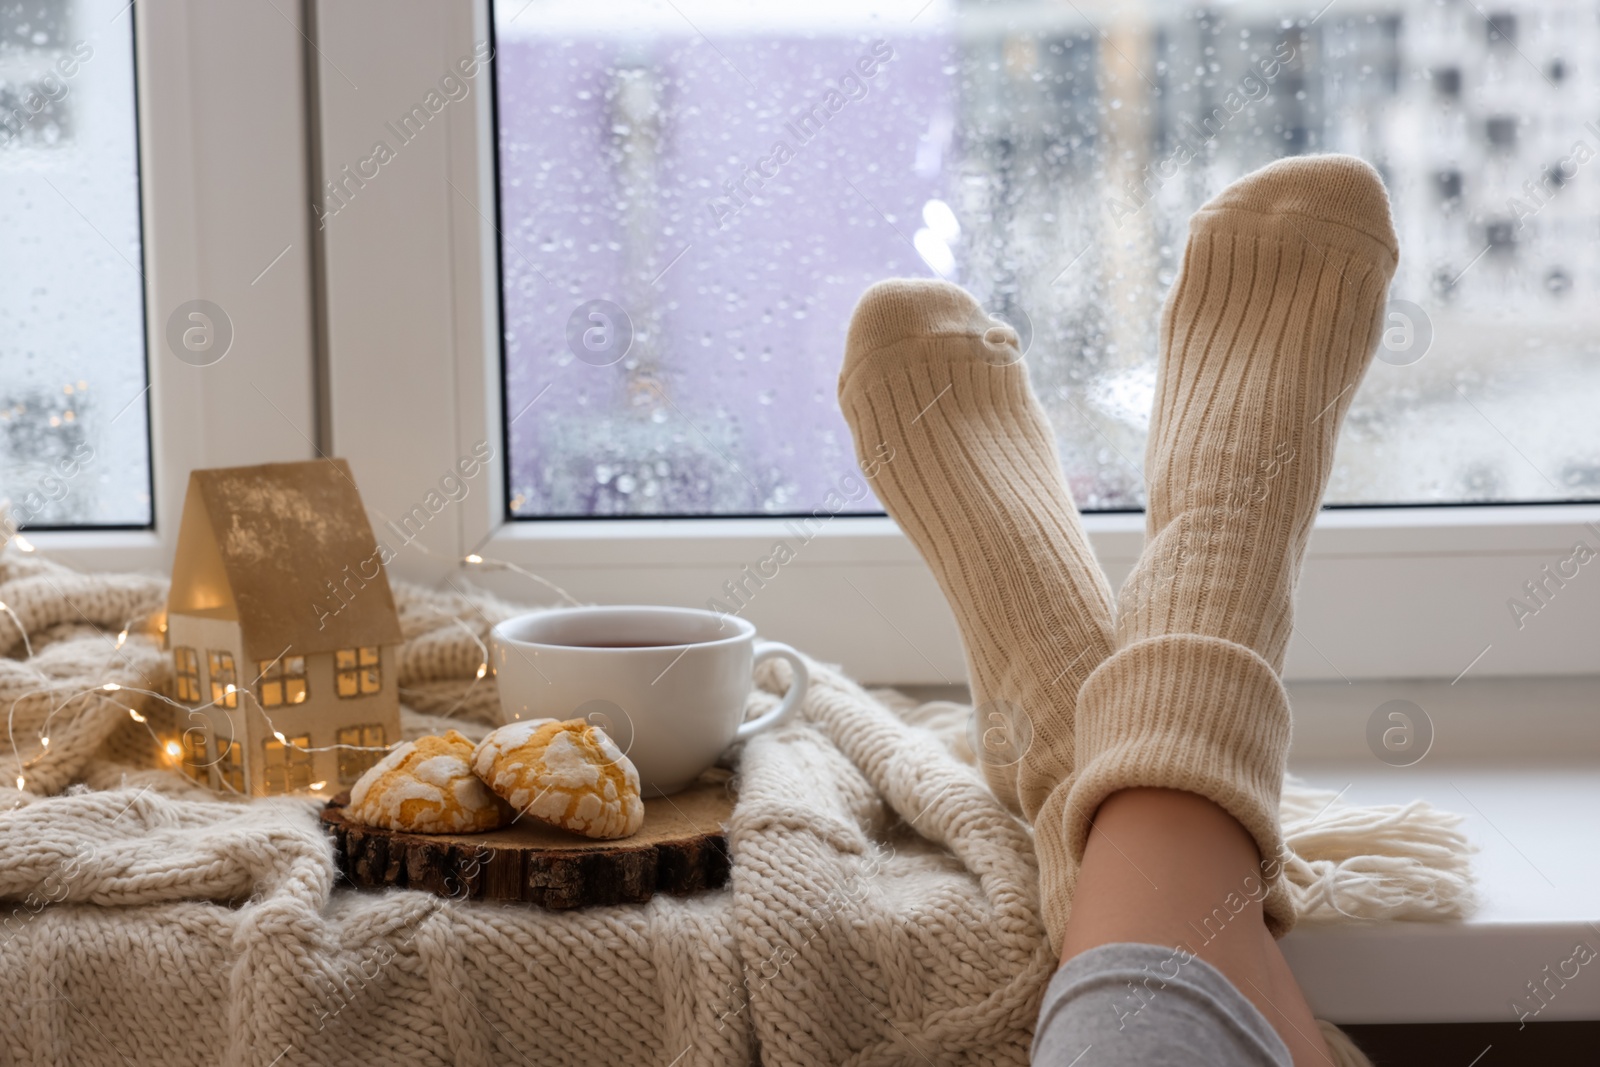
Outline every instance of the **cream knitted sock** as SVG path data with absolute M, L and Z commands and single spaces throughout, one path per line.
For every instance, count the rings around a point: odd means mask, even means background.
M 954 285 L 934 280 L 894 280 L 877 283 L 863 296 L 852 318 L 839 386 L 840 406 L 852 431 L 859 460 L 881 501 L 931 567 L 957 617 L 977 708 L 977 756 L 992 789 L 1006 805 L 1032 819 L 1053 789 L 1072 772 L 1075 697 L 1085 678 L 1111 651 L 1113 595 L 1085 537 L 1060 469 L 1053 434 L 1031 390 L 1013 329 L 986 316 L 970 295 Z M 1051 889 L 1066 861 L 1062 834 L 1049 835 L 1055 856 L 1040 855 L 1047 896 L 1065 908 L 1064 892 Z
M 1278 812 L 1290 731 L 1288 702 L 1278 676 L 1292 628 L 1292 601 L 1303 555 L 1327 480 L 1342 419 L 1375 349 L 1388 286 L 1398 255 L 1385 192 L 1373 168 L 1349 156 L 1282 159 L 1234 183 L 1195 214 L 1182 271 L 1162 313 L 1160 369 L 1147 455 L 1147 544 L 1119 597 L 1116 651 L 1084 685 L 1076 715 L 1076 776 L 1067 803 L 1067 845 L 1072 858 L 1081 860 L 1093 813 L 1108 795 L 1128 787 L 1167 787 L 1204 795 L 1232 814 L 1254 837 L 1262 857 L 1268 925 L 1279 937 L 1293 925 Z

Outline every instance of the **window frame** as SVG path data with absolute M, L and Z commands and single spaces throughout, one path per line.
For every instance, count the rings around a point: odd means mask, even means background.
M 391 574 L 431 583 L 476 584 L 515 600 L 549 602 L 550 592 L 492 560 L 533 571 L 586 602 L 678 604 L 701 607 L 788 533 L 782 519 L 509 520 L 505 507 L 492 93 L 480 82 L 466 102 L 444 109 L 439 137 L 418 138 L 383 174 L 384 191 L 355 202 L 325 240 L 331 425 L 335 446 L 351 462 L 376 525 L 415 506 L 449 467 L 483 441 L 495 449 L 488 471 L 413 540 L 394 544 Z M 1600 503 L 1333 509 L 1320 514 L 1308 554 L 1285 676 L 1291 679 L 1441 678 L 1595 673 L 1600 666 L 1585 635 L 1600 630 L 1600 579 L 1573 583 L 1531 636 L 1517 628 L 1504 603 L 1582 537 L 1600 546 Z M 785 640 L 866 680 L 899 683 L 962 683 L 966 674 L 955 623 L 929 570 L 887 517 L 833 517 L 753 599 L 747 615 L 768 638 Z M 363 85 L 360 95 L 324 82 L 317 121 L 322 159 L 352 159 L 367 151 L 379 120 L 489 34 L 489 2 L 437 6 L 424 0 L 317 0 L 318 47 Z M 1098 513 L 1083 522 L 1115 588 L 1143 545 L 1143 514 Z M 489 562 L 463 564 L 470 553 Z
M 26 530 L 28 542 L 64 562 L 84 569 L 170 569 L 190 470 L 313 457 L 317 438 L 314 249 L 304 193 L 309 182 L 306 55 L 311 49 L 301 4 L 227 5 L 195 0 L 134 1 L 123 18 L 134 18 L 134 58 L 144 290 L 145 352 L 152 494 L 150 527 Z M 166 320 L 178 306 L 192 299 L 208 299 L 225 308 L 234 327 L 233 345 L 221 360 L 206 368 L 187 365 L 166 349 Z

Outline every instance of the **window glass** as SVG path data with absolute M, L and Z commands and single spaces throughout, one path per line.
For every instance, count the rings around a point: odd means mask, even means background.
M 1034 385 L 1055 426 L 1073 494 L 1087 510 L 1142 507 L 1142 460 L 1155 374 L 1157 313 L 1181 261 L 1189 215 L 1231 180 L 1282 155 L 1343 150 L 1373 161 L 1390 189 L 1403 251 L 1381 350 L 1345 426 L 1328 500 L 1345 504 L 1508 502 L 1600 498 L 1600 185 L 1585 171 L 1600 166 L 1600 21 L 1591 7 L 1505 2 L 1493 7 L 1411 0 L 1353 6 L 989 3 L 747 5 L 726 0 L 633 0 L 575 5 L 496 0 L 496 85 L 509 513 L 517 517 L 873 513 L 834 395 L 846 324 L 855 301 L 870 282 L 889 276 L 943 276 L 966 287 L 1022 336 Z
M 0 499 L 10 500 L 9 522 L 18 526 L 147 526 L 151 521 L 151 486 L 133 47 L 133 12 L 125 0 L 0 0 L 0 276 L 7 280 L 0 288 Z

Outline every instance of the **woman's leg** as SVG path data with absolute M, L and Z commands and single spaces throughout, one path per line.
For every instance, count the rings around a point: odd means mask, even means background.
M 1148 539 L 1118 599 L 1117 648 L 1084 684 L 1076 710 L 1074 772 L 1063 809 L 1069 856 L 1081 861 L 1062 954 L 1068 961 L 1107 944 L 1140 942 L 1183 949 L 1215 967 L 1274 1027 L 1300 1067 L 1333 1061 L 1273 941 L 1293 925 L 1294 911 L 1282 873 L 1283 844 L 1278 812 L 1289 741 L 1289 706 L 1279 677 L 1292 628 L 1294 592 L 1345 412 L 1375 350 L 1397 250 L 1382 182 L 1369 166 L 1348 156 L 1283 159 L 1232 184 L 1193 217 L 1182 271 L 1163 309 L 1159 376 L 1146 464 Z
M 937 575 L 960 624 L 981 719 L 981 758 L 995 792 L 1033 821 L 1041 864 L 1041 906 L 1053 945 L 1062 945 L 1070 912 L 1090 957 L 1110 943 L 1100 932 L 1118 929 L 1148 944 L 1227 880 L 1260 870 L 1260 894 L 1204 949 L 1234 974 L 1199 960 L 1189 995 L 1200 1005 L 1237 992 L 1228 981 L 1257 982 L 1287 1046 L 1298 1046 L 1305 1008 L 1264 931 L 1286 932 L 1294 917 L 1277 863 L 1281 843 L 1276 810 L 1288 740 L 1288 705 L 1277 676 L 1289 633 L 1293 587 L 1349 396 L 1370 358 L 1395 253 L 1383 189 L 1371 169 L 1346 157 L 1279 163 L 1234 185 L 1196 218 L 1183 273 L 1164 316 L 1162 364 L 1148 465 L 1150 544 L 1121 596 L 1114 642 L 1109 632 L 1109 597 L 1060 475 L 1052 437 L 1029 389 L 1015 335 L 954 286 L 928 281 L 886 283 L 867 293 L 852 322 L 839 393 L 860 461 L 879 496 Z M 1189 834 L 1209 847 L 1168 879 L 1170 895 L 1135 909 L 1117 905 L 1123 886 L 1102 856 L 1129 837 L 1148 867 L 1179 844 L 1162 835 L 1167 812 L 1114 831 L 1140 788 L 1182 791 L 1184 811 L 1222 815 L 1219 835 Z
M 1155 986 L 1180 971 L 1191 956 L 1215 967 L 1262 1015 L 1287 1047 L 1297 1067 L 1331 1062 L 1317 1025 L 1263 920 L 1264 887 L 1255 842 L 1237 821 L 1210 801 L 1190 793 L 1163 789 L 1136 788 L 1117 792 L 1100 805 L 1084 856 L 1062 953 L 1063 963 L 1104 944 L 1140 943 L 1176 950 L 1166 967 L 1157 966 Z M 1161 988 L 1145 988 L 1151 1019 L 1160 1018 Z M 1143 1000 L 1121 1000 L 1121 1016 L 1143 1006 Z

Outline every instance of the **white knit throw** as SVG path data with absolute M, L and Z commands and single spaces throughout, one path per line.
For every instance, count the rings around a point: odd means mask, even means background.
M 819 664 L 801 716 L 749 742 L 737 756 L 738 803 L 727 833 L 734 866 L 728 888 L 689 897 L 557 913 L 517 904 L 449 900 L 413 890 L 369 892 L 341 886 L 312 801 L 220 799 L 170 771 L 137 712 L 154 722 L 170 677 L 153 631 L 166 591 L 159 577 L 81 574 L 11 547 L 0 555 L 0 595 L 32 639 L 29 658 L 14 618 L 0 611 L 0 700 L 9 711 L 10 741 L 0 753 L 0 780 L 13 784 L 20 764 L 24 790 L 0 790 L 0 965 L 9 993 L 0 1004 L 1 1060 L 42 1064 L 602 1064 L 1024 1064 L 1039 998 L 1053 968 L 1037 910 L 1037 874 L 1029 831 L 997 802 L 971 764 L 963 707 L 871 693 Z M 1471 906 L 1466 845 L 1452 816 L 1421 806 L 1361 810 L 1291 782 L 1282 805 L 1298 901 L 1307 919 L 1451 919 Z M 492 682 L 475 683 L 488 626 L 520 609 L 486 595 L 445 595 L 401 584 L 396 590 L 406 641 L 400 675 L 407 737 L 454 726 L 477 735 L 499 720 Z M 773 706 L 788 667 L 769 663 L 758 675 L 751 714 Z

